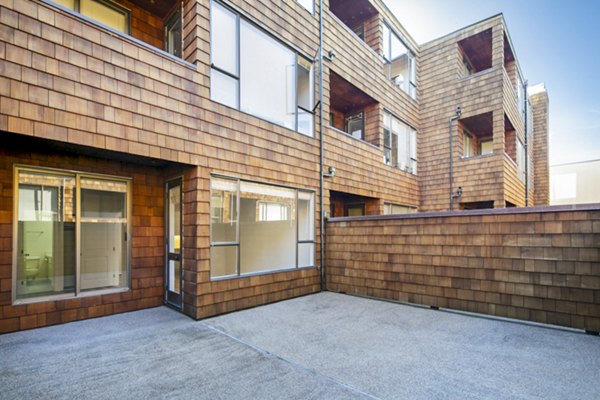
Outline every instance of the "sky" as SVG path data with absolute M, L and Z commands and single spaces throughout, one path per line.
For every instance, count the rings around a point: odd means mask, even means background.
M 499 13 L 503 13 L 518 61 L 525 79 L 532 85 L 545 83 L 550 99 L 550 165 L 600 159 L 600 1 L 595 0 L 383 0 L 419 45 Z

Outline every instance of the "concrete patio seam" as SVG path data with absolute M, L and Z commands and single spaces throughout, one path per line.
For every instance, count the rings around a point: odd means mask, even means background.
M 229 334 L 203 321 L 199 321 L 200 324 L 218 334 L 222 335 L 254 350 L 268 357 L 273 357 L 301 370 L 314 374 L 320 378 L 348 389 L 356 393 L 367 397 L 373 400 L 384 400 L 381 398 L 373 395 L 327 375 L 321 373 L 311 368 L 309 368 L 299 363 L 289 360 L 267 350 Z

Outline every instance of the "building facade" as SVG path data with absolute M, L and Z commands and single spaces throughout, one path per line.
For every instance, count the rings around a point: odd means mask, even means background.
M 324 271 L 322 259 L 323 218 L 328 217 L 533 204 L 538 185 L 531 172 L 545 152 L 531 153 L 538 139 L 547 136 L 525 99 L 526 91 L 502 16 L 497 16 L 420 47 L 381 1 L 323 1 L 323 11 L 314 1 L 163 0 L 1 0 L 0 27 L 0 333 L 155 306 L 167 303 L 196 319 L 320 291 Z M 461 107 L 461 117 L 452 120 L 456 107 Z M 449 158 L 451 132 L 453 136 L 453 158 Z M 449 160 L 455 165 L 450 185 Z
M 597 183 L 600 178 L 600 160 L 584 161 L 550 166 L 550 178 L 551 186 L 550 205 L 582 204 L 600 203 L 600 188 Z

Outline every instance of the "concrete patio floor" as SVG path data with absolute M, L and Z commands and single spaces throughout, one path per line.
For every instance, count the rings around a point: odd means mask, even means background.
M 257 399 L 600 399 L 600 338 L 566 330 L 477 317 L 325 292 L 197 322 L 164 307 L 4 335 L 0 335 L 0 399 L 64 398 L 107 399 L 135 398 Z

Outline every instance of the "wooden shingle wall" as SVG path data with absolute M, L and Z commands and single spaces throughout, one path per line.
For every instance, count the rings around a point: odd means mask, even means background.
M 28 149 L 8 150 L 4 147 L 0 147 L 0 333 L 38 327 L 157 306 L 163 303 L 163 220 L 164 210 L 163 173 L 160 169 L 121 162 L 74 155 L 56 154 Z M 131 197 L 132 208 L 131 279 L 131 290 L 125 292 L 76 298 L 65 300 L 17 305 L 12 305 L 13 194 L 15 186 L 13 179 L 13 164 L 22 164 L 35 167 L 54 168 L 132 178 Z M 10 140 L 3 134 L 3 140 Z
M 532 106 L 533 118 L 533 144 L 532 148 L 533 160 L 534 185 L 535 191 L 533 200 L 534 206 L 549 205 L 550 182 L 549 184 L 549 160 L 548 156 L 549 150 L 549 128 L 548 124 L 549 108 L 548 92 L 544 91 L 530 96 Z
M 329 220 L 327 224 L 327 290 L 349 293 L 565 326 L 600 332 L 600 204 L 582 207 L 556 207 L 456 213 L 429 213 L 407 217 L 382 217 L 342 218 Z
M 184 312 L 197 318 L 319 290 L 319 272 L 317 268 L 215 282 L 210 282 L 209 241 L 209 200 L 210 173 L 218 173 L 270 183 L 317 190 L 315 217 L 318 232 L 319 199 L 318 140 L 300 134 L 209 100 L 209 2 L 186 1 L 184 7 L 185 57 L 197 65 L 185 63 L 80 19 L 42 2 L 31 0 L 8 0 L 2 2 L 0 18 L 0 130 L 19 135 L 30 136 L 188 165 L 184 175 L 185 243 L 184 264 L 186 281 L 184 285 Z M 294 1 L 285 9 L 289 16 L 282 20 L 275 2 L 253 3 L 239 1 L 239 5 L 254 19 L 269 27 L 307 54 L 314 54 L 317 40 L 315 31 L 316 19 Z M 316 248 L 316 265 L 320 264 L 318 242 Z M 300 19 L 307 19 L 303 27 L 295 22 Z M 1 250 L 11 252 L 12 245 Z

